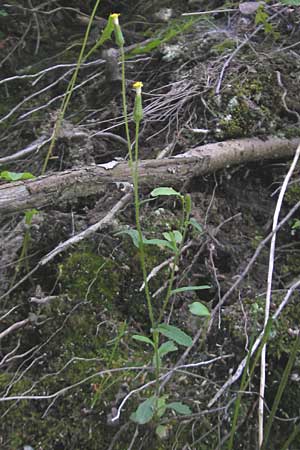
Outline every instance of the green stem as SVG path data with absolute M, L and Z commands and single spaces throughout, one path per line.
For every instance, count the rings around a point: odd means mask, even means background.
M 153 341 L 154 343 L 154 356 L 156 363 L 155 375 L 156 381 L 156 392 L 158 395 L 159 389 L 159 376 L 160 372 L 158 347 L 159 349 L 159 333 L 157 332 L 153 309 L 147 276 L 143 238 L 140 220 L 139 186 L 138 162 L 139 150 L 139 121 L 136 122 L 135 131 L 135 144 L 134 159 L 133 155 L 130 137 L 128 115 L 127 111 L 126 88 L 125 65 L 125 57 L 124 48 L 122 45 L 120 49 L 121 53 L 122 81 L 122 91 L 123 111 L 124 117 L 126 138 L 128 147 L 129 163 L 133 180 L 134 194 L 135 220 L 139 238 L 139 253 L 143 279 L 146 299 L 148 312 L 151 324 Z
M 125 130 L 128 149 L 129 160 L 129 164 L 132 171 L 133 165 L 133 156 L 131 142 L 129 130 L 129 123 L 127 110 L 126 89 L 125 65 L 125 54 L 123 45 L 120 49 L 121 57 L 121 63 L 122 85 L 122 94 L 123 110 L 125 126 Z
M 170 299 L 174 281 L 176 268 L 179 261 L 180 256 L 187 232 L 189 217 L 189 212 L 186 212 L 185 207 L 185 201 L 183 196 L 182 201 L 183 214 L 181 224 L 181 230 L 183 230 L 182 235 L 182 241 L 174 257 L 172 264 L 172 268 L 170 276 L 166 295 L 159 315 L 158 322 L 159 324 L 163 318 L 165 312 Z
M 91 15 L 89 21 L 83 42 L 74 73 L 68 85 L 59 113 L 59 115 L 56 121 L 52 137 L 49 148 L 44 161 L 42 168 L 41 175 L 45 174 L 49 160 L 52 154 L 54 146 L 56 142 L 62 123 L 64 116 L 72 95 L 74 87 L 83 58 L 84 52 L 87 44 L 90 31 L 97 10 L 101 0 L 97 0 Z

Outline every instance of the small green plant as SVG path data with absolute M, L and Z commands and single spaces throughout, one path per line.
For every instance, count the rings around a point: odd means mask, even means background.
M 177 346 L 190 347 L 193 342 L 192 338 L 178 327 L 162 322 L 171 297 L 177 293 L 194 290 L 210 289 L 209 285 L 197 286 L 185 286 L 173 289 L 175 273 L 186 237 L 189 226 L 193 227 L 198 231 L 202 232 L 201 226 L 194 220 L 190 219 L 191 209 L 191 199 L 189 195 L 184 195 L 169 187 L 159 187 L 153 190 L 150 195 L 153 199 L 166 196 L 173 197 L 181 204 L 181 220 L 179 229 L 164 232 L 160 238 L 148 239 L 143 235 L 140 218 L 139 179 L 138 169 L 139 153 L 139 127 L 143 118 L 142 95 L 143 83 L 138 81 L 133 86 L 136 91 L 133 118 L 135 125 L 135 145 L 133 151 L 130 137 L 126 95 L 124 39 L 119 22 L 119 14 L 112 14 L 110 17 L 113 23 L 116 42 L 120 49 L 122 68 L 122 90 L 123 108 L 128 149 L 129 161 L 133 182 L 134 191 L 135 223 L 136 229 L 128 229 L 117 234 L 128 234 L 138 249 L 143 277 L 145 294 L 151 326 L 151 337 L 143 335 L 133 335 L 132 338 L 136 341 L 150 346 L 153 352 L 152 361 L 155 371 L 155 392 L 139 405 L 135 412 L 131 414 L 131 420 L 141 425 L 145 424 L 150 421 L 160 419 L 165 412 L 170 409 L 180 414 L 186 415 L 191 413 L 190 407 L 180 402 L 167 402 L 168 395 L 160 395 L 160 377 L 163 359 L 167 355 L 178 350 Z M 166 292 L 159 312 L 155 314 L 149 287 L 146 266 L 145 247 L 149 245 L 153 245 L 164 249 L 172 254 L 173 259 L 167 284 Z M 207 307 L 199 302 L 195 302 L 190 305 L 191 314 L 206 318 L 210 315 Z M 162 424 L 157 427 L 157 435 L 163 434 Z
M 25 263 L 27 266 L 27 270 L 29 271 L 28 263 L 26 258 L 28 250 L 30 239 L 30 230 L 33 217 L 39 212 L 39 211 L 35 209 L 33 209 L 25 211 L 25 226 L 26 228 L 24 238 L 23 240 L 21 252 L 16 265 L 14 274 L 11 282 L 11 286 L 13 286 L 21 269 L 22 265 L 25 259 Z
M 112 18 L 110 17 L 107 24 L 96 43 L 88 53 L 84 57 L 84 53 L 88 42 L 88 38 L 90 33 L 93 21 L 100 3 L 100 0 L 97 0 L 96 2 L 89 20 L 79 56 L 77 60 L 76 67 L 73 75 L 69 83 L 62 102 L 58 116 L 55 125 L 52 139 L 44 161 L 41 173 L 42 175 L 45 173 L 57 139 L 65 114 L 73 93 L 75 85 L 81 65 L 84 62 L 105 42 L 110 39 L 113 29 Z
M 291 228 L 293 229 L 291 230 L 296 230 L 300 228 L 300 221 L 299 219 L 295 219 Z
M 25 223 L 26 229 L 23 241 L 21 252 L 17 262 L 13 278 L 12 277 L 11 285 L 14 285 L 15 282 L 22 265 L 24 258 L 26 258 L 30 239 L 30 229 L 33 216 L 39 212 L 35 209 L 25 211 Z M 20 181 L 24 180 L 35 179 L 34 175 L 28 172 L 18 172 L 2 171 L 0 174 L 0 179 L 10 182 Z
M 290 6 L 300 6 L 300 0 L 280 0 L 282 4 Z
M 35 177 L 35 176 L 28 172 L 21 173 L 19 172 L 2 171 L 0 174 L 0 179 L 11 182 L 23 180 L 34 179 Z
M 279 35 L 278 31 L 274 30 L 274 26 L 269 22 L 269 14 L 267 13 L 265 8 L 263 4 L 261 4 L 258 8 L 256 12 L 255 19 L 255 25 L 262 25 L 265 33 L 272 36 L 275 40 L 276 39 L 280 36 Z

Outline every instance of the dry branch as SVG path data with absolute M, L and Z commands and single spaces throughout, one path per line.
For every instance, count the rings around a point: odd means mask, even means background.
M 179 189 L 194 176 L 205 174 L 237 164 L 266 159 L 287 158 L 294 154 L 299 143 L 300 139 L 283 139 L 270 137 L 265 140 L 257 138 L 242 139 L 210 144 L 197 147 L 178 156 L 161 160 L 144 160 L 139 163 L 139 174 L 140 186 L 144 189 L 150 189 L 157 186 L 168 185 Z M 52 207 L 60 203 L 68 202 L 80 197 L 85 197 L 107 191 L 108 185 L 112 183 L 126 183 L 131 180 L 130 169 L 126 161 L 114 161 L 110 163 L 94 166 L 87 166 L 72 170 L 51 174 L 32 180 L 3 184 L 0 188 L 0 212 L 5 213 L 12 213 L 31 208 L 41 208 Z

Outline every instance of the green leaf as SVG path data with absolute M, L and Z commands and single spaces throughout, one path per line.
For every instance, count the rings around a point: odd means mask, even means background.
M 25 221 L 26 225 L 30 225 L 32 220 L 33 216 L 39 212 L 37 209 L 32 209 L 25 212 Z
M 192 209 L 192 202 L 190 194 L 186 194 L 184 198 L 185 202 L 185 210 L 188 217 L 189 217 L 190 214 Z
M 5 171 L 4 171 L 0 173 L 0 178 L 5 180 L 8 181 L 15 181 L 31 179 L 37 178 L 35 176 L 28 172 L 20 173 Z
M 162 41 L 159 39 L 154 39 L 147 44 L 143 46 L 138 46 L 130 52 L 130 55 L 136 55 L 149 52 L 153 50 L 158 47 L 161 43 Z
M 4 17 L 8 16 L 8 13 L 4 10 L 1 9 L 0 12 L 0 16 Z
M 295 220 L 292 226 L 292 229 L 299 229 L 300 227 L 300 221 L 299 219 L 295 219 Z
M 186 405 L 180 402 L 174 402 L 167 404 L 166 407 L 173 410 L 179 414 L 182 415 L 188 415 L 192 414 L 192 412 L 190 408 Z
M 158 239 L 144 239 L 143 241 L 144 245 L 155 245 L 159 247 L 165 247 L 170 249 L 173 251 L 174 251 L 174 247 L 171 243 L 166 240 Z
M 209 285 L 203 285 L 201 286 L 188 286 L 177 288 L 171 291 L 171 294 L 174 294 L 182 292 L 190 291 L 194 291 L 201 290 L 209 289 L 212 287 Z
M 109 16 L 108 21 L 105 27 L 102 32 L 100 39 L 97 42 L 97 46 L 99 46 L 111 38 L 112 33 L 114 29 L 114 25 L 111 16 Z
M 166 232 L 163 233 L 163 235 L 169 242 L 180 243 L 182 242 L 183 237 L 180 231 L 176 230 L 168 232 Z
M 175 21 L 175 20 L 170 21 L 170 25 L 168 29 L 162 33 L 160 32 L 158 36 L 151 41 L 145 45 L 141 46 L 138 45 L 126 55 L 129 57 L 139 54 L 148 52 L 153 50 L 163 43 L 165 43 L 169 41 L 177 35 L 189 30 L 199 19 L 197 18 L 191 18 L 187 19 L 186 18 L 179 20 Z
M 177 351 L 178 349 L 174 343 L 173 341 L 167 341 L 160 346 L 158 350 L 158 355 L 159 359 L 158 364 L 160 368 L 161 365 L 161 359 L 167 354 L 171 352 Z M 154 355 L 153 358 L 153 366 L 155 367 L 157 366 L 156 355 Z
M 132 338 L 137 341 L 143 342 L 149 344 L 153 347 L 154 347 L 154 344 L 152 340 L 145 336 L 141 335 L 133 335 Z
M 167 341 L 161 345 L 158 350 L 159 356 L 162 358 L 167 354 L 171 352 L 177 351 L 178 349 L 178 348 L 174 343 L 173 341 Z
M 159 324 L 157 328 L 158 331 L 165 336 L 174 341 L 178 344 L 186 347 L 190 347 L 192 344 L 192 338 L 189 336 L 187 334 L 177 327 L 171 325 L 165 324 Z
M 132 240 L 135 247 L 139 248 L 139 234 L 137 230 L 133 229 L 129 229 L 127 230 L 123 230 L 115 234 L 116 236 L 124 234 L 129 235 Z
M 164 196 L 177 196 L 181 197 L 181 194 L 173 189 L 174 188 L 164 187 L 161 187 L 153 189 L 150 195 L 153 197 Z
M 148 423 L 153 418 L 155 411 L 156 396 L 152 396 L 146 400 L 138 406 L 137 410 L 133 413 L 131 414 L 130 419 L 136 423 L 140 424 L 141 425 Z
M 200 233 L 202 234 L 203 232 L 203 227 L 195 220 L 197 219 L 192 218 L 187 222 L 191 225 Z
M 189 308 L 190 312 L 194 315 L 202 317 L 209 317 L 210 315 L 210 313 L 206 306 L 199 302 L 195 302 L 191 304 L 190 303 Z
M 169 435 L 169 427 L 164 425 L 158 425 L 155 431 L 157 435 L 160 439 L 166 439 Z
M 281 3 L 289 6 L 300 6 L 300 0 L 281 0 Z
M 160 397 L 159 396 L 157 403 L 157 409 L 156 414 L 158 417 L 162 417 L 165 412 L 167 408 L 166 403 L 166 401 L 168 397 L 168 395 L 164 395 Z

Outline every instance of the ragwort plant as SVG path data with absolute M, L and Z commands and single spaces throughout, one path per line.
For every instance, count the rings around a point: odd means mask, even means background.
M 167 409 L 171 409 L 182 415 L 190 414 L 191 410 L 188 406 L 180 402 L 167 403 L 168 395 L 160 395 L 160 383 L 163 358 L 168 354 L 178 350 L 177 346 L 190 347 L 193 342 L 192 338 L 179 328 L 163 322 L 163 318 L 172 296 L 180 292 L 195 290 L 210 289 L 209 285 L 197 286 L 186 286 L 174 289 L 175 273 L 186 237 L 188 228 L 191 225 L 201 232 L 201 226 L 194 220 L 190 218 L 191 210 L 191 198 L 188 194 L 184 195 L 169 187 L 157 187 L 150 194 L 152 198 L 167 196 L 175 197 L 181 203 L 181 221 L 179 229 L 163 233 L 163 238 L 147 239 L 143 236 L 140 218 L 139 177 L 138 167 L 139 159 L 139 132 L 140 124 L 143 118 L 142 95 L 143 83 L 139 81 L 133 84 L 135 91 L 135 101 L 133 115 L 135 126 L 135 141 L 133 150 L 130 137 L 126 96 L 124 39 L 119 20 L 119 14 L 111 14 L 110 18 L 113 23 L 115 40 L 120 50 L 122 70 L 122 88 L 123 110 L 128 148 L 129 164 L 133 181 L 135 220 L 136 229 L 124 230 L 117 234 L 127 233 L 131 238 L 134 245 L 138 248 L 143 278 L 144 288 L 151 328 L 151 338 L 144 335 L 132 335 L 133 339 L 143 344 L 150 345 L 153 354 L 151 362 L 155 370 L 155 388 L 153 394 L 139 405 L 135 412 L 131 414 L 131 419 L 138 424 L 145 424 L 154 419 L 159 419 Z M 153 245 L 170 251 L 173 256 L 170 273 L 167 283 L 166 293 L 156 318 L 154 311 L 148 280 L 145 256 L 145 246 Z M 192 314 L 208 318 L 210 314 L 207 308 L 199 302 L 194 302 L 189 307 Z M 157 428 L 157 434 L 163 433 L 162 425 Z M 162 343 L 162 336 L 168 339 Z

